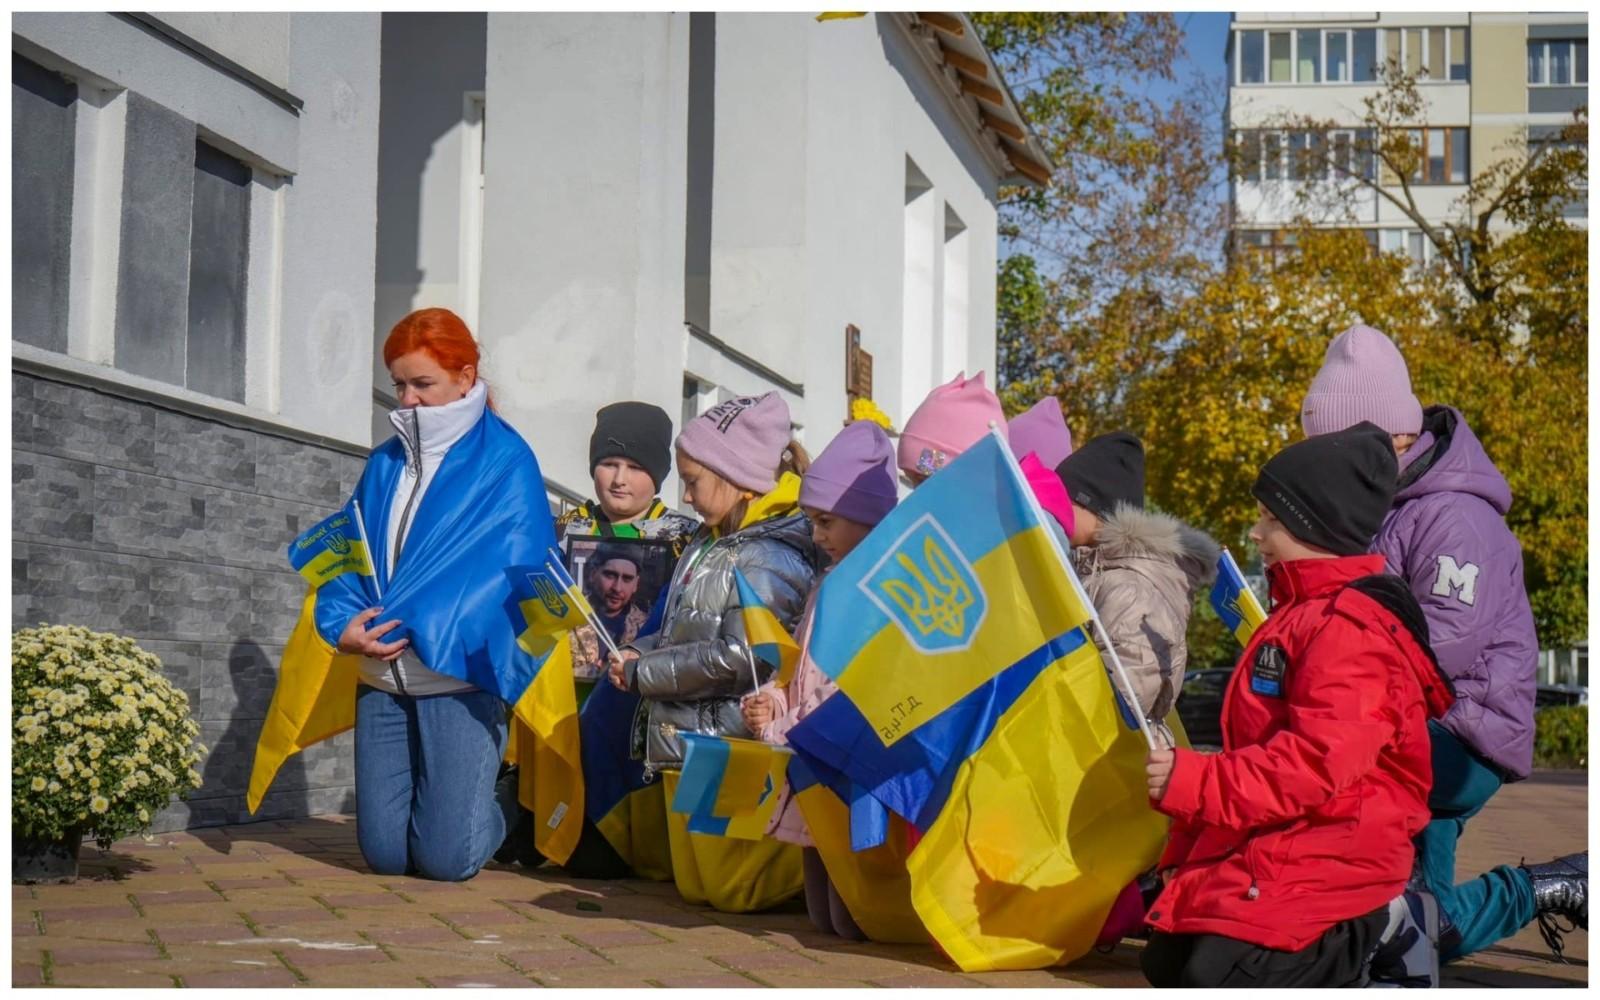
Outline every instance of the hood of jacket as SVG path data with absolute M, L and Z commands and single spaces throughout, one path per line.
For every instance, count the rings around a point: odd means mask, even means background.
M 1165 513 L 1119 504 L 1111 517 L 1102 519 L 1097 535 L 1097 544 L 1085 550 L 1099 566 L 1125 565 L 1146 560 L 1176 565 L 1183 573 L 1191 593 L 1214 580 L 1221 551 L 1220 546 L 1206 534 Z
M 1464 493 L 1481 497 L 1503 516 L 1510 508 L 1512 497 L 1509 484 L 1490 459 L 1459 411 L 1445 406 L 1433 406 L 1425 409 L 1423 432 L 1405 457 L 1406 463 L 1400 474 L 1395 497 L 1395 505 L 1429 494 L 1449 492 Z

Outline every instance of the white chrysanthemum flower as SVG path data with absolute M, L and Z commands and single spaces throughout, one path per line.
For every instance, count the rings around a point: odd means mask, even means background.
M 90 810 L 97 814 L 103 814 L 109 810 L 110 802 L 106 797 L 97 795 L 90 800 Z

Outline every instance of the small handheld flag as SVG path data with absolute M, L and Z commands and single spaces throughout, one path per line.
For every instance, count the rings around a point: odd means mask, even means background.
M 788 631 L 784 629 L 773 613 L 762 601 L 749 581 L 736 566 L 734 574 L 747 640 L 754 655 L 777 671 L 776 684 L 786 687 L 792 678 L 800 653 L 800 648 Z
M 515 568 L 509 575 L 513 578 L 513 597 L 521 614 L 524 626 L 517 637 L 518 644 L 535 657 L 545 656 L 554 648 L 556 637 L 563 633 L 592 622 L 593 612 L 584 596 L 557 560 L 549 560 L 536 567 L 523 566 Z
M 1253 633 L 1265 620 L 1267 616 L 1255 594 L 1250 588 L 1230 552 L 1225 548 L 1218 561 L 1218 574 L 1210 594 L 1210 601 L 1217 614 L 1242 645 L 1247 645 Z
M 375 576 L 358 513 L 354 513 L 347 505 L 334 514 L 322 520 L 295 539 L 288 547 L 288 559 L 292 567 L 304 577 L 313 590 L 348 571 L 367 577 Z
M 691 832 L 742 839 L 763 838 L 785 778 L 792 750 L 758 741 L 682 733 L 685 749 L 684 766 L 671 802 L 672 811 L 689 815 L 688 827 Z

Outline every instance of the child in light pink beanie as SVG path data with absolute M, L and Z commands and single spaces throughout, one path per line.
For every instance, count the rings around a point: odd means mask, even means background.
M 983 371 L 969 380 L 963 372 L 948 383 L 935 388 L 907 420 L 897 445 L 898 467 L 917 483 L 937 471 L 987 434 L 992 422 L 1004 436 L 1007 426 L 999 399 L 985 387 Z
M 1037 455 L 1039 462 L 1048 469 L 1053 470 L 1072 453 L 1072 437 L 1064 418 L 1059 398 L 1054 396 L 1045 396 L 1009 422 L 1008 439 L 1014 453 L 1020 460 L 1030 453 Z
M 1302 427 L 1308 437 L 1340 431 L 1369 420 L 1393 436 L 1420 434 L 1423 422 L 1422 406 L 1412 391 L 1407 364 L 1394 343 L 1379 330 L 1357 323 L 1335 337 L 1329 344 L 1322 367 L 1313 380 L 1301 409 Z

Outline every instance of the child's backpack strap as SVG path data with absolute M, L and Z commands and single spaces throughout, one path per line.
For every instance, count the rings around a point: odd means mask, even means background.
M 1453 698 L 1456 694 L 1451 680 L 1440 665 L 1432 648 L 1428 624 L 1420 604 L 1403 578 L 1390 574 L 1380 573 L 1357 578 L 1346 585 L 1346 589 L 1354 590 L 1372 599 L 1387 611 L 1408 630 Z

